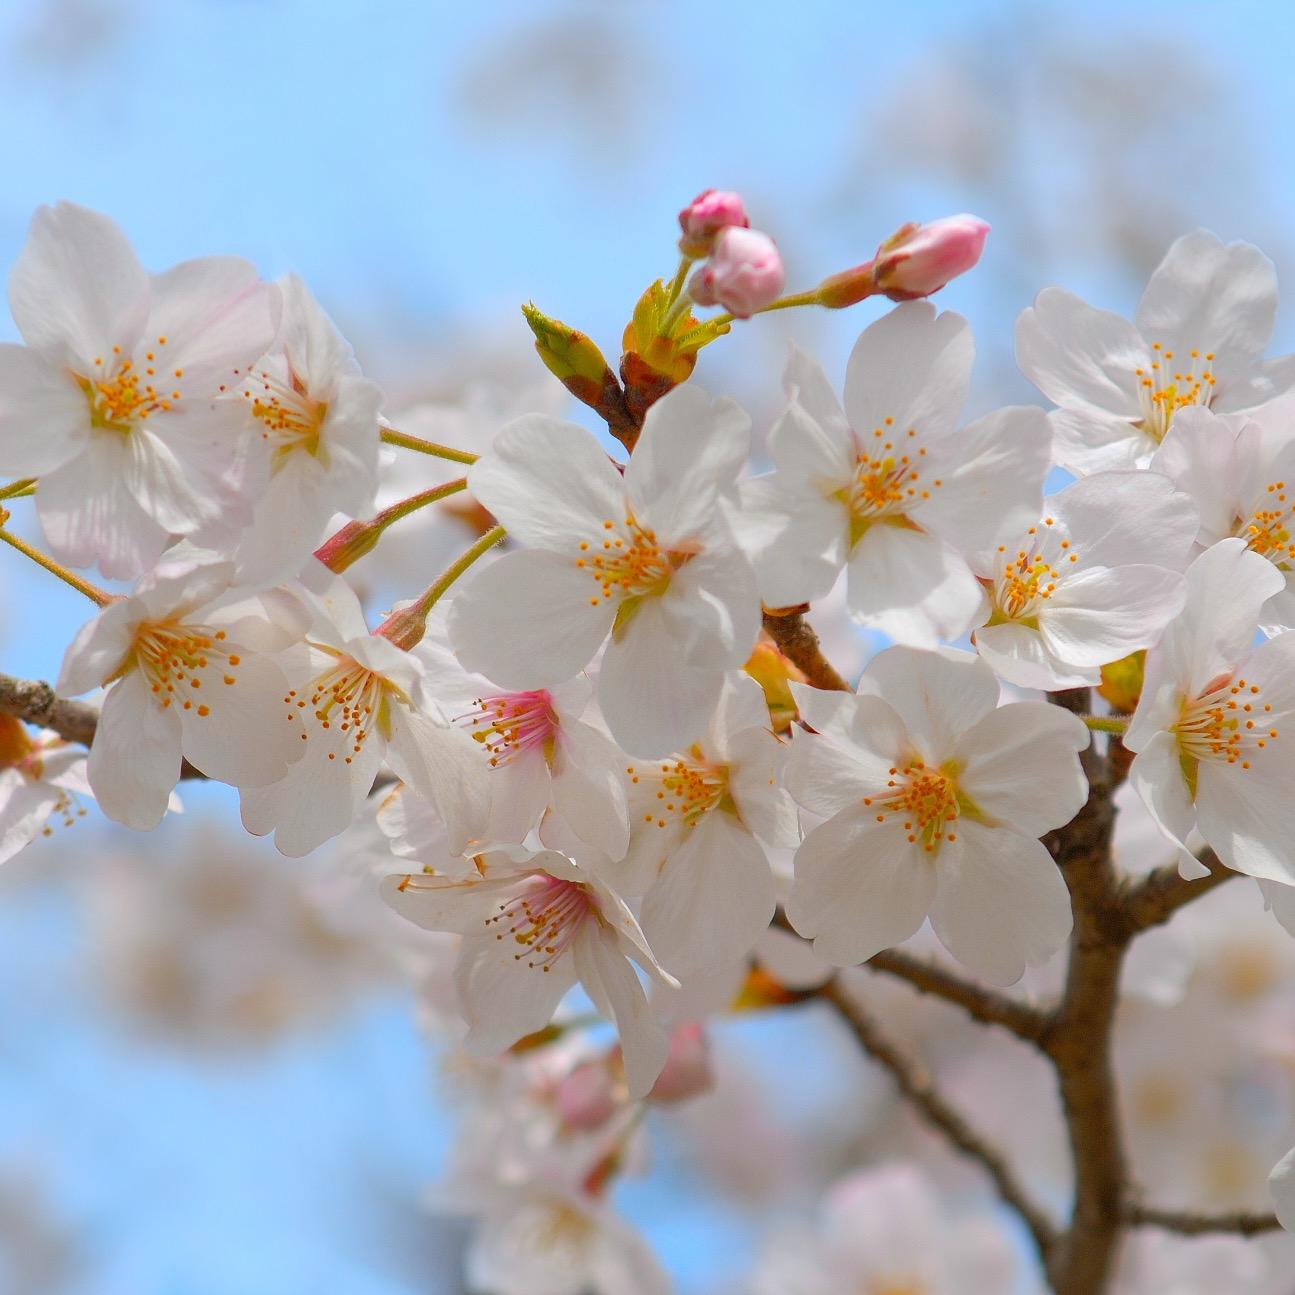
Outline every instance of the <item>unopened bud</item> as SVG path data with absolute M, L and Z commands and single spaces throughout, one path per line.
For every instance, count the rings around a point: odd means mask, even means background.
M 573 395 L 602 416 L 615 436 L 638 431 L 628 412 L 620 384 L 598 347 L 586 334 L 540 312 L 533 304 L 522 306 L 523 314 L 535 337 L 535 348 L 545 365 Z
M 990 226 L 985 222 L 967 213 L 923 224 L 908 223 L 879 247 L 873 263 L 875 289 L 895 302 L 925 297 L 944 287 L 949 281 L 973 268 L 980 259 Z
M 740 227 L 728 227 L 717 238 L 709 260 L 693 276 L 689 284 L 689 293 L 696 304 L 703 306 L 720 305 L 737 318 L 747 318 L 776 300 L 782 293 L 785 281 L 785 270 L 775 243 L 762 232 Z
M 606 1061 L 590 1061 L 579 1064 L 559 1082 L 554 1093 L 554 1100 L 563 1125 L 570 1130 L 587 1132 L 599 1129 L 612 1117 L 616 1109 L 617 1085 Z
M 681 252 L 695 259 L 708 256 L 712 251 L 716 237 L 723 229 L 730 227 L 749 227 L 749 222 L 740 194 L 707 188 L 678 213 L 682 234 L 679 244 Z
M 668 1056 L 661 1073 L 649 1094 L 649 1100 L 660 1104 L 670 1104 L 686 1100 L 709 1090 L 714 1086 L 714 1075 L 710 1058 L 709 1041 L 701 1025 L 693 1023 L 677 1027 L 670 1036 Z

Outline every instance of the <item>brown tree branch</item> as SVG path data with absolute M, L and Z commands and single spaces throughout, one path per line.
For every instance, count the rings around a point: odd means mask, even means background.
M 1124 884 L 1121 899 L 1124 919 L 1131 935 L 1168 921 L 1179 909 L 1239 874 L 1225 867 L 1212 850 L 1206 849 L 1197 856 L 1200 862 L 1210 870 L 1208 876 L 1190 880 L 1182 879 L 1176 861 L 1158 868 L 1135 882 Z
M 831 664 L 823 653 L 816 633 L 804 618 L 803 612 L 796 610 L 783 614 L 767 610 L 763 613 L 763 626 L 783 654 L 801 670 L 810 684 L 820 689 L 850 692 L 850 686 Z
M 972 982 L 928 959 L 915 956 L 898 949 L 889 949 L 876 954 L 864 964 L 870 969 L 903 980 L 918 992 L 940 998 L 957 1006 L 981 1023 L 1001 1026 L 1024 1041 L 1040 1046 L 1051 1025 L 1051 1013 L 997 991 Z M 775 914 L 773 925 L 802 940 L 780 907 Z
M 1150 1226 L 1189 1236 L 1230 1233 L 1248 1237 L 1270 1231 L 1279 1230 L 1282 1226 L 1273 1213 L 1253 1213 L 1241 1211 L 1212 1215 L 1161 1209 L 1149 1206 L 1133 1205 L 1126 1210 L 1125 1221 L 1129 1226 Z
M 990 1178 L 1000 1198 L 1019 1215 L 1030 1232 L 1046 1264 L 1059 1241 L 1056 1226 L 1032 1200 L 1001 1153 L 986 1142 L 944 1098 L 927 1075 L 889 1041 L 868 1012 L 849 996 L 835 976 L 817 991 L 817 996 L 830 1004 L 850 1028 L 862 1048 L 889 1073 L 900 1093 L 959 1150 L 978 1163 Z
M 1130 938 L 1123 916 L 1111 856 L 1114 810 L 1105 762 L 1091 746 L 1082 756 L 1090 794 L 1074 820 L 1046 839 L 1071 894 L 1074 927 L 1065 990 L 1044 1044 L 1057 1073 L 1074 1169 L 1074 1205 L 1068 1232 L 1044 1265 L 1057 1295 L 1095 1295 L 1107 1288 L 1121 1232 L 1127 1177 L 1111 1055 L 1112 1036 L 1122 962 Z M 1090 702 L 1087 688 L 1056 693 L 1048 700 L 1075 713 L 1086 713 Z
M 59 699 L 50 684 L 42 681 L 23 680 L 0 675 L 0 712 L 56 732 L 67 741 L 90 746 L 98 721 L 98 710 L 88 703 Z

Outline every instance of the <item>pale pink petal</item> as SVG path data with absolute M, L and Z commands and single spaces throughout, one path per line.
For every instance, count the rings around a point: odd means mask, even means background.
M 66 464 L 80 452 L 91 434 L 88 401 L 65 368 L 44 354 L 16 345 L 0 345 L 0 469 L 6 477 L 39 476 Z

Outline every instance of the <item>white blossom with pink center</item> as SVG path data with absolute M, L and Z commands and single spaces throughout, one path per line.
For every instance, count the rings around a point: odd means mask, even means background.
M 386 878 L 383 895 L 399 913 L 426 929 L 454 931 L 463 935 L 456 980 L 469 1032 L 464 1044 L 479 1055 L 493 1055 L 548 1024 L 565 993 L 578 981 L 600 1012 L 616 1023 L 623 1050 L 630 1095 L 637 1100 L 647 1095 L 664 1066 L 669 1048 L 666 1032 L 651 1010 L 634 964 L 665 984 L 677 983 L 658 963 L 629 907 L 599 878 L 556 851 L 496 850 L 476 856 L 476 873 L 465 878 L 411 874 Z

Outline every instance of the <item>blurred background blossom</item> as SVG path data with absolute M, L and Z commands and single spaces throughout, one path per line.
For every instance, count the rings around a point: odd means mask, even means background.
M 903 221 L 969 209 L 994 225 L 983 265 L 942 297 L 972 321 L 979 347 L 974 409 L 1035 398 L 1012 364 L 1011 323 L 1039 289 L 1054 281 L 1123 312 L 1172 237 L 1199 224 L 1261 245 L 1292 284 L 1292 24 L 1279 5 L 1212 6 L 1020 3 L 705 7 L 667 0 L 322 5 L 316 0 L 11 0 L 0 8 L 0 101 L 5 113 L 0 261 L 12 263 L 35 205 L 66 197 L 113 214 L 152 267 L 213 251 L 248 255 L 269 275 L 297 269 L 337 320 L 404 430 L 475 449 L 522 408 L 581 415 L 537 364 L 517 305 L 528 300 L 586 330 L 613 353 L 630 306 L 649 279 L 673 270 L 674 212 L 703 186 L 734 188 L 783 249 L 792 290 L 863 259 Z M 422 987 L 445 953 L 392 922 L 368 889 L 363 831 L 302 862 L 239 834 L 228 788 L 184 785 L 187 812 L 147 838 L 116 830 L 93 815 L 37 844 L 0 871 L 0 1286 L 5 1295 L 283 1295 L 330 1290 L 362 1295 L 456 1292 L 464 1229 L 423 1209 L 423 1191 L 446 1165 L 465 1081 Z M 650 1118 L 652 1161 L 617 1196 L 689 1295 L 750 1290 L 747 1274 L 771 1232 L 810 1226 L 820 1189 L 865 1164 L 916 1155 L 951 1200 L 979 1184 L 907 1115 L 824 1015 L 744 1014 L 716 1030 L 716 1092 Z M 1241 882 L 1194 907 L 1121 1025 L 1120 1059 L 1139 1174 L 1174 1186 L 1183 1206 L 1261 1205 L 1269 1149 L 1295 1141 L 1294 946 Z M 1068 1173 L 1045 1071 L 1013 1041 L 976 1034 L 949 1009 L 860 971 L 859 984 L 956 1097 L 1026 1163 L 1036 1191 L 1060 1208 Z M 761 433 L 775 410 L 788 339 L 815 351 L 835 375 L 871 310 L 847 316 L 793 312 L 749 323 L 703 356 L 698 379 L 747 403 Z M 0 669 L 49 678 L 85 607 L 15 559 L 0 564 Z M 355 574 L 374 611 L 425 583 L 480 521 L 450 508 L 395 531 Z M 1129 1253 L 1126 1277 L 1209 1270 L 1257 1291 L 1292 1263 L 1290 1238 L 1273 1237 L 1236 1259 L 1231 1244 L 1153 1238 Z M 837 662 L 855 671 L 871 647 L 827 600 L 821 628 Z M 431 484 L 391 461 L 389 498 Z M 1295 309 L 1280 310 L 1274 352 L 1292 349 Z M 1146 836 L 1128 838 L 1121 866 L 1145 869 Z M 1038 1288 L 1022 1258 L 1019 1289 Z

